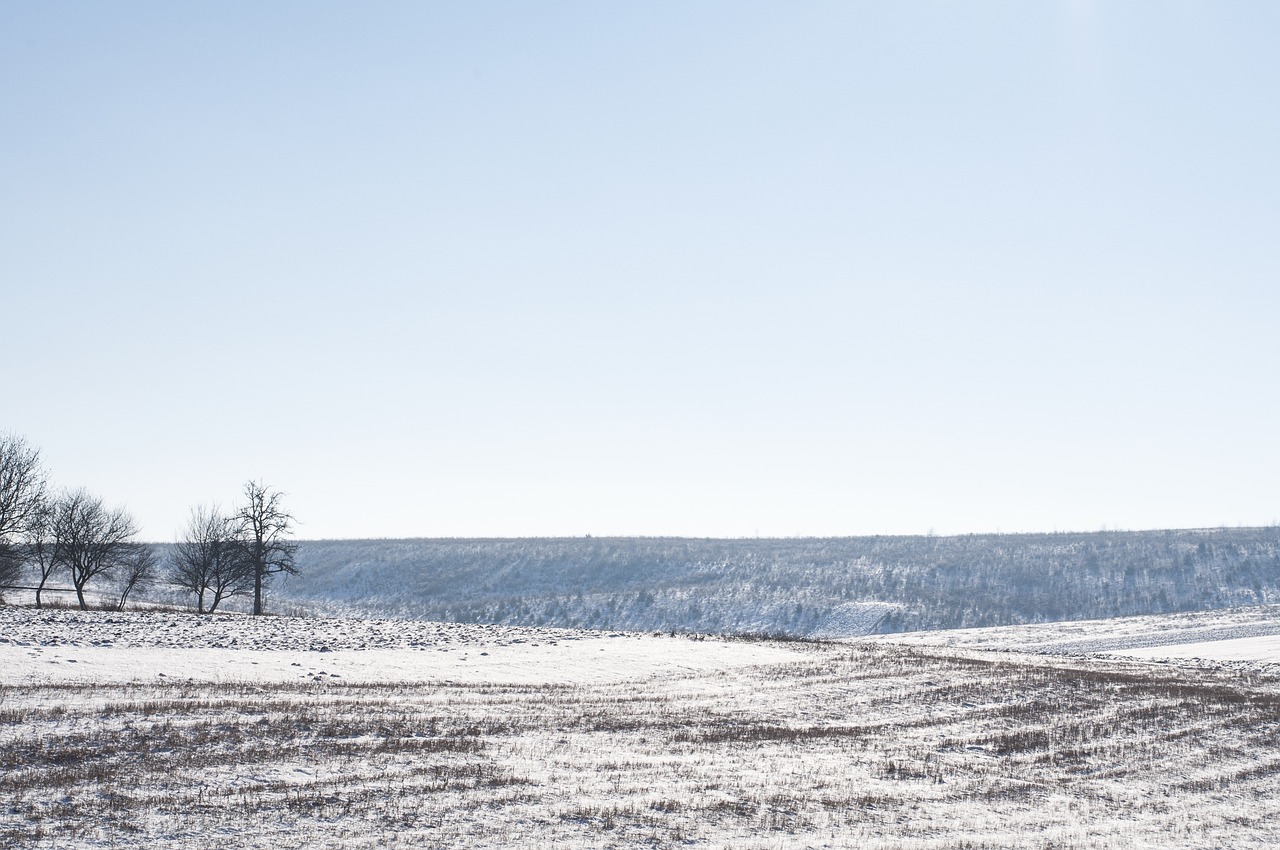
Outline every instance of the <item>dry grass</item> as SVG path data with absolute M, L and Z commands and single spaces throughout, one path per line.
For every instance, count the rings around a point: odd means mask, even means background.
M 1280 791 L 1280 694 L 1275 683 L 1201 670 L 1004 659 L 898 647 L 813 645 L 800 663 L 740 669 L 700 678 L 672 676 L 600 685 L 354 685 L 340 683 L 6 687 L 0 694 L 0 847 L 200 847 L 219 842 L 238 847 L 724 847 L 960 847 L 1271 846 L 1280 841 L 1273 803 Z

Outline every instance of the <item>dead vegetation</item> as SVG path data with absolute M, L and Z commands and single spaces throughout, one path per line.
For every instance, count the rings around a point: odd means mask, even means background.
M 1275 684 L 1225 672 L 986 656 L 890 646 L 823 646 L 798 663 L 595 685 L 251 683 L 12 687 L 0 690 L 0 845 L 16 847 L 171 846 L 217 834 L 238 847 L 319 846 L 589 847 L 696 846 L 770 847 L 804 845 L 958 848 L 1027 844 L 1068 848 L 1127 846 L 1270 846 L 1280 837 L 1269 803 L 1280 790 L 1280 693 Z

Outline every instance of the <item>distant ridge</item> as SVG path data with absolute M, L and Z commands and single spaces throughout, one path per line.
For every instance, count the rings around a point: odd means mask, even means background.
M 830 637 L 868 633 L 1000 625 L 1195 610 L 1280 602 L 1280 527 L 1172 530 L 802 538 L 555 538 L 318 540 L 299 543 L 300 577 L 278 584 L 275 599 L 321 612 L 519 625 L 641 630 L 769 633 Z

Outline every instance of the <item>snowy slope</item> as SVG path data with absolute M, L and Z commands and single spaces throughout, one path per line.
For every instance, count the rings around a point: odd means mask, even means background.
M 307 541 L 299 549 L 300 577 L 278 583 L 274 592 L 278 609 L 300 608 L 327 613 L 514 625 L 637 630 L 673 630 L 830 636 L 1072 620 L 1211 609 L 1280 601 L 1280 528 L 1073 534 L 714 540 L 670 538 Z
M 562 848 L 867 848 L 1050 847 L 1067 850 L 1125 847 L 1259 850 L 1280 845 L 1274 802 L 1280 792 L 1280 680 L 1260 667 L 1154 665 L 1140 661 L 1010 653 L 1012 630 L 995 630 L 1005 652 L 923 645 L 920 635 L 821 644 L 376 621 L 0 610 L 0 846 L 21 850 L 267 848 Z M 1138 623 L 1074 625 L 1071 641 L 1210 629 L 1265 627 L 1265 613 L 1247 610 L 1214 622 Z
M 884 639 L 902 644 L 1072 655 L 1087 654 L 1112 654 L 1155 659 L 1245 660 L 1280 665 L 1280 606 L 1272 605 L 1189 613 L 963 630 L 917 632 Z
M 0 607 L 0 684 L 142 682 L 164 679 L 175 681 L 288 681 L 330 676 L 352 682 L 388 682 L 433 680 L 562 683 L 606 681 L 681 671 L 692 673 L 728 669 L 744 664 L 783 663 L 796 657 L 795 645 L 670 636 L 422 622 L 332 618 L 252 617 L 240 614 L 209 616 L 170 613 L 49 611 Z

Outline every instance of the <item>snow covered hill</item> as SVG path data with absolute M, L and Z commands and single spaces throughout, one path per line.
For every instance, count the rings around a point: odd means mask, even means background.
M 462 540 L 363 540 L 302 542 L 299 551 L 300 577 L 278 583 L 273 593 L 276 608 L 382 617 L 388 616 L 473 623 L 658 631 L 749 632 L 831 637 L 928 629 L 977 627 L 1213 609 L 1280 602 L 1280 528 L 1177 531 L 898 537 L 765 539 L 606 538 Z

